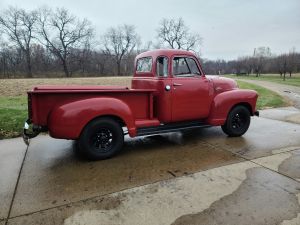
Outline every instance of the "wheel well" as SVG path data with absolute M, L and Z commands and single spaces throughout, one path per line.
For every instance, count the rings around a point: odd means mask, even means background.
M 114 120 L 119 123 L 122 127 L 126 126 L 126 124 L 120 117 L 113 115 L 100 115 L 102 116 L 98 116 L 94 118 L 89 121 L 88 122 L 85 126 L 89 123 L 93 121 L 94 120 L 101 118 L 109 118 Z
M 88 124 L 97 119 L 102 118 L 109 118 L 114 120 L 120 124 L 122 128 L 123 127 L 126 127 L 126 123 L 119 117 L 114 115 L 100 115 L 102 116 L 98 116 L 88 121 L 82 128 L 80 132 L 80 136 L 81 135 L 84 129 Z
M 248 110 L 251 116 L 253 116 L 253 112 L 252 108 L 250 104 L 246 102 L 240 102 L 242 103 L 235 104 L 230 110 L 230 111 L 235 107 L 241 105 L 241 106 L 245 106 Z

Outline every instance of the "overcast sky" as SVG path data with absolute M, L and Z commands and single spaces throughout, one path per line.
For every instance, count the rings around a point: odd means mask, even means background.
M 4 9 L 10 5 L 28 9 L 34 9 L 40 6 L 46 5 L 52 7 L 65 7 L 79 17 L 89 19 L 92 23 L 97 32 L 97 36 L 103 33 L 109 27 L 125 23 L 135 25 L 137 31 L 141 36 L 143 42 L 154 41 L 157 27 L 162 18 L 175 18 L 182 17 L 193 32 L 199 33 L 203 40 L 201 53 L 203 58 L 216 59 L 232 59 L 242 56 L 252 54 L 255 47 L 264 46 L 270 47 L 272 52 L 276 54 L 287 52 L 294 46 L 298 52 L 300 49 L 300 0 L 191 0 L 153 0 L 149 1 L 139 0 L 60 0 L 0 0 L 0 10 Z

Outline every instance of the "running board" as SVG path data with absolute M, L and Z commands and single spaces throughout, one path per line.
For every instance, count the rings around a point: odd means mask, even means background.
M 205 124 L 201 122 L 186 122 L 182 123 L 175 123 L 157 126 L 152 127 L 148 127 L 138 128 L 137 131 L 137 136 L 141 136 L 157 134 L 163 133 L 176 132 L 182 130 L 192 129 L 199 128 L 204 128 L 211 127 L 211 125 Z

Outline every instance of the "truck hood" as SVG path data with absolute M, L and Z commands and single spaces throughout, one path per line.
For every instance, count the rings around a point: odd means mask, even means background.
M 220 93 L 222 92 L 231 90 L 239 88 L 236 81 L 232 79 L 219 76 L 212 75 L 208 75 L 206 76 L 213 84 L 215 92 Z

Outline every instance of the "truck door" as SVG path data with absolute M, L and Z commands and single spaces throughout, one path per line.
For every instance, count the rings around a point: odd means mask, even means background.
M 175 56 L 172 60 L 172 114 L 172 122 L 182 121 L 187 120 L 197 120 L 202 119 L 207 117 L 209 113 L 210 102 L 209 93 L 209 80 L 205 76 L 201 74 L 198 66 L 195 59 L 189 56 Z

